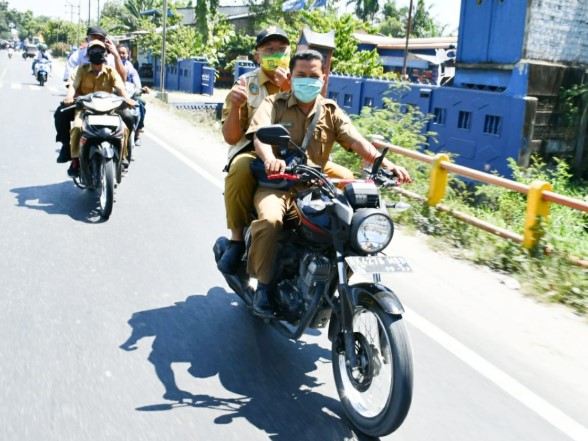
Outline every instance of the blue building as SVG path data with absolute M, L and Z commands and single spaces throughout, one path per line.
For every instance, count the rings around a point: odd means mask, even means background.
M 445 84 L 451 73 L 439 69 L 436 78 L 431 72 L 429 84 L 421 80 L 423 70 L 431 69 L 435 60 L 450 59 L 451 42 L 442 42 L 446 47 L 427 48 L 409 40 L 408 71 L 412 81 L 422 83 L 412 85 L 411 90 L 400 98 L 401 102 L 414 105 L 424 112 L 435 116 L 427 129 L 438 133 L 438 143 L 431 143 L 431 151 L 453 153 L 458 164 L 485 171 L 495 172 L 507 177 L 512 176 L 507 161 L 512 157 L 522 166 L 528 165 L 530 153 L 537 152 L 545 154 L 574 154 L 579 158 L 586 147 L 577 144 L 578 128 L 566 128 L 563 124 L 558 104 L 561 89 L 586 81 L 586 68 L 588 64 L 588 42 L 583 36 L 588 35 L 588 0 L 540 1 L 462 0 L 459 34 L 457 45 L 454 76 Z M 350 113 L 358 113 L 364 105 L 381 107 L 383 97 L 389 88 L 388 82 L 376 79 L 352 78 L 334 75 L 329 78 L 328 96 L 334 99 Z M 360 37 L 360 48 L 377 49 L 389 71 L 397 69 L 400 58 L 404 57 L 404 44 L 391 45 L 384 37 Z

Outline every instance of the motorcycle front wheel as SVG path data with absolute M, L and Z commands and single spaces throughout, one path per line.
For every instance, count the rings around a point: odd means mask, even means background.
M 102 158 L 101 170 L 100 201 L 100 213 L 102 218 L 106 220 L 111 216 L 114 199 L 114 164 L 111 158 Z
M 401 316 L 387 314 L 371 299 L 363 298 L 355 309 L 353 318 L 354 350 L 359 363 L 354 369 L 348 366 L 341 338 L 334 340 L 332 354 L 334 375 L 338 393 L 346 414 L 354 426 L 365 434 L 376 437 L 382 437 L 395 431 L 403 422 L 411 405 L 413 381 L 412 349 L 406 328 Z

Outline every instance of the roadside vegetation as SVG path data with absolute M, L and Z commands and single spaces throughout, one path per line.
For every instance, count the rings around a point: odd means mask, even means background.
M 522 249 L 520 245 L 501 238 L 464 223 L 450 215 L 392 192 L 389 197 L 394 200 L 400 199 L 411 203 L 411 209 L 395 215 L 395 220 L 413 230 L 428 235 L 432 246 L 455 257 L 486 266 L 514 277 L 520 284 L 523 293 L 545 301 L 565 304 L 580 314 L 588 316 L 588 268 L 583 268 L 570 262 L 569 255 L 588 260 L 588 214 L 555 204 L 551 205 L 549 220 L 542 225 L 544 236 L 535 249 L 529 251 Z M 456 177 L 451 177 L 446 198 L 441 202 L 451 208 L 468 214 L 522 235 L 526 209 L 526 196 L 495 186 L 469 184 Z M 354 121 L 357 127 L 367 136 L 375 134 L 383 135 L 387 142 L 415 150 L 427 145 L 427 139 L 423 131 L 429 117 L 412 108 L 405 108 L 393 99 L 386 99 L 385 109 L 365 109 Z M 549 166 L 537 157 L 529 168 L 521 169 L 511 160 L 514 180 L 529 185 L 534 179 L 551 183 L 555 192 L 586 201 L 588 183 L 574 180 L 566 162 L 558 161 L 555 166 Z M 429 165 L 400 155 L 394 155 L 393 160 L 407 168 L 415 181 L 406 189 L 421 195 L 427 195 L 429 176 Z M 348 166 L 359 173 L 362 163 L 339 147 L 334 154 L 335 161 Z M 545 247 L 554 250 L 547 255 L 543 251 Z

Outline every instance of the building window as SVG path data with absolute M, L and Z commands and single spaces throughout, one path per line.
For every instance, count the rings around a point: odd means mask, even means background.
M 333 91 L 329 92 L 328 98 L 333 100 L 336 101 L 338 100 L 338 92 L 331 92 Z
M 345 94 L 344 97 L 344 107 L 348 107 L 348 108 L 352 106 L 353 96 L 354 95 L 349 94 Z
M 458 123 L 458 127 L 459 129 L 470 130 L 471 128 L 472 112 L 465 111 L 461 111 L 459 112 Z
M 371 97 L 365 97 L 364 100 L 364 106 L 373 107 L 373 98 Z
M 446 121 L 446 109 L 438 107 L 434 109 L 434 116 L 433 123 L 436 124 L 441 125 L 445 125 Z
M 484 133 L 487 134 L 500 135 L 501 127 L 501 117 L 493 115 L 486 115 L 485 120 L 484 129 Z

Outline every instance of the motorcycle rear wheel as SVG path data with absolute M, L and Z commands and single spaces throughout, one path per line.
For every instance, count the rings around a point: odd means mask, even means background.
M 41 87 L 44 86 L 44 82 L 45 82 L 43 78 L 40 78 L 39 81 L 39 83 Z
M 354 426 L 365 434 L 376 437 L 380 437 L 390 434 L 400 427 L 406 417 L 412 401 L 413 376 L 412 351 L 408 334 L 401 316 L 394 316 L 386 313 L 374 302 L 368 298 L 363 298 L 354 312 L 353 325 L 355 354 L 359 361 L 359 366 L 353 369 L 347 366 L 344 347 L 340 339 L 335 339 L 332 347 L 333 370 L 338 393 L 346 414 Z
M 112 212 L 114 197 L 114 164 L 112 159 L 103 157 L 102 160 L 101 170 L 100 201 L 100 212 L 101 216 L 104 220 L 108 220 Z

